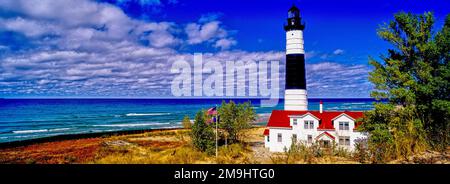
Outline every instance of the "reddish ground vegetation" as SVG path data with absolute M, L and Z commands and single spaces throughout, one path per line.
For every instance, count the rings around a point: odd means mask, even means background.
M 70 140 L 41 143 L 24 146 L 17 147 L 13 148 L 8 148 L 0 150 L 0 163 L 28 163 L 51 164 L 76 163 L 83 163 L 88 162 L 93 160 L 100 146 L 102 139 L 100 138 L 88 138 L 86 139 Z

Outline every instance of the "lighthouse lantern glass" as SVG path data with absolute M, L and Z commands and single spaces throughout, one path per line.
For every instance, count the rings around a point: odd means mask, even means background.
M 300 17 L 299 16 L 299 12 L 297 11 L 291 10 L 293 11 L 289 11 L 288 14 L 288 18 Z

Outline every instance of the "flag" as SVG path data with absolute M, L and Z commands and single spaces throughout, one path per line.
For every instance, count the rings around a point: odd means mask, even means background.
M 213 116 L 212 118 L 212 122 L 215 122 L 213 123 L 217 122 L 217 120 L 216 116 Z
M 207 120 L 206 123 L 209 124 L 217 122 L 216 121 L 215 115 L 213 118 L 212 116 L 212 118 Z
M 218 112 L 217 111 L 216 107 L 213 107 L 209 109 L 208 108 L 207 113 L 209 115 L 217 115 Z
M 212 116 L 211 119 L 209 119 L 205 122 L 209 124 L 217 122 L 217 117 L 216 117 L 218 113 L 216 107 L 213 107 L 209 109 L 206 112 L 206 113 L 208 116 Z

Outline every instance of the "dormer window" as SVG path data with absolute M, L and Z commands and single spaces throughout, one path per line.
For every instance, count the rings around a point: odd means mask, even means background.
M 297 125 L 297 119 L 295 118 L 293 118 L 293 125 Z
M 304 120 L 304 129 L 313 129 L 314 127 L 314 121 L 310 120 L 306 120 L 305 122 Z
M 349 130 L 349 122 L 339 122 L 339 130 Z

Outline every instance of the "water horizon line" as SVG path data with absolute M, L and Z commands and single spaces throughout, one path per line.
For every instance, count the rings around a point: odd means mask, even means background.
M 71 99 L 75 100 L 79 99 L 83 99 L 106 100 L 114 99 L 121 100 L 180 100 L 201 99 L 199 100 L 206 99 L 204 100 L 213 99 L 218 100 L 222 99 L 226 100 L 231 99 L 252 99 L 256 100 L 263 99 L 269 99 L 271 98 L 259 97 L 180 97 L 127 97 L 0 97 L 0 100 L 53 100 L 57 100 L 61 99 L 62 100 Z M 312 98 L 308 98 L 308 100 L 317 100 L 338 99 L 371 99 L 376 100 L 376 98 L 370 97 L 310 97 Z M 284 100 L 284 98 L 277 98 L 280 100 Z

